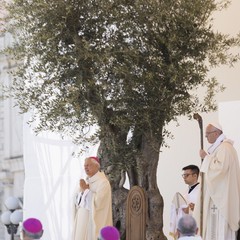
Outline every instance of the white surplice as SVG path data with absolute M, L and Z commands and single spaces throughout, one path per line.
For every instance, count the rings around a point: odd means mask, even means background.
M 177 239 L 177 225 L 180 218 L 186 214 L 183 211 L 184 208 L 188 207 L 189 202 L 190 203 L 194 203 L 194 205 L 197 201 L 200 190 L 200 184 L 198 184 L 189 194 L 188 192 L 188 188 L 187 190 L 183 195 L 176 193 L 174 197 L 171 205 L 170 220 L 170 227 L 169 234 L 175 239 Z M 192 211 L 190 210 L 189 209 L 189 214 L 192 215 Z

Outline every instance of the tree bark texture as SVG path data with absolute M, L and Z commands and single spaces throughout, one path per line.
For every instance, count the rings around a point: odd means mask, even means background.
M 164 204 L 163 199 L 159 191 L 157 184 L 157 169 L 159 157 L 159 152 L 161 143 L 154 138 L 149 134 L 142 136 L 142 140 L 140 146 L 141 155 L 137 161 L 136 171 L 138 172 L 138 186 L 143 187 L 146 192 L 148 203 L 147 230 L 146 237 L 147 240 L 167 240 L 163 233 L 163 210 Z
M 130 187 L 137 185 L 141 187 L 145 190 L 147 198 L 147 203 L 146 236 L 146 240 L 167 240 L 163 233 L 163 205 L 164 207 L 163 199 L 159 191 L 157 184 L 157 168 L 159 157 L 160 142 L 155 141 L 153 138 L 142 136 L 138 154 L 135 154 L 134 162 L 128 170 L 128 174 Z M 113 219 L 114 225 L 118 228 L 121 233 L 121 239 L 125 239 L 126 225 L 126 203 L 128 190 L 123 187 L 123 183 L 125 182 L 125 171 L 120 169 L 116 162 L 113 165 L 109 159 L 116 159 L 121 160 L 121 153 L 114 153 L 106 149 L 110 149 L 110 143 L 115 139 L 111 138 L 102 138 L 98 153 L 101 157 L 101 164 L 109 177 L 112 188 L 113 206 Z M 126 145 L 126 137 L 123 141 L 118 140 L 114 144 L 116 146 L 120 144 L 122 149 Z M 125 158 L 123 153 L 122 158 Z

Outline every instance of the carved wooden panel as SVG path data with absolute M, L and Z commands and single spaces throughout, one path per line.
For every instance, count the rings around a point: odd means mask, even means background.
M 127 199 L 126 230 L 126 240 L 145 240 L 146 238 L 146 219 L 147 205 L 146 198 L 144 190 L 140 187 L 139 186 L 135 186 L 130 189 Z

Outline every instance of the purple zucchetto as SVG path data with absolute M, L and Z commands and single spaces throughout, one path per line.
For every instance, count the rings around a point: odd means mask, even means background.
M 119 240 L 120 238 L 120 234 L 117 228 L 116 228 L 112 226 L 105 226 L 107 227 L 103 227 L 100 231 L 100 236 L 101 238 L 99 239 L 104 240 Z
M 43 232 L 43 229 L 42 224 L 39 219 L 33 218 L 29 218 L 27 219 L 23 222 L 22 227 L 23 231 L 30 237 L 36 237 L 36 239 L 38 239 L 42 236 Z
M 96 161 L 100 164 L 100 161 L 98 157 L 97 157 L 92 156 L 88 158 L 91 158 Z

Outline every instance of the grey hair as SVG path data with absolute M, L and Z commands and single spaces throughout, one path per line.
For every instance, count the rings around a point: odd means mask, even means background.
M 178 227 L 177 228 L 181 235 L 182 236 L 195 236 L 197 229 L 197 224 L 194 218 L 190 215 L 186 215 L 181 218 L 180 219 L 178 223 Z
M 37 233 L 31 233 L 24 229 L 22 229 L 22 230 L 25 235 L 26 236 L 33 239 L 40 239 L 41 238 L 43 234 L 43 230 Z

